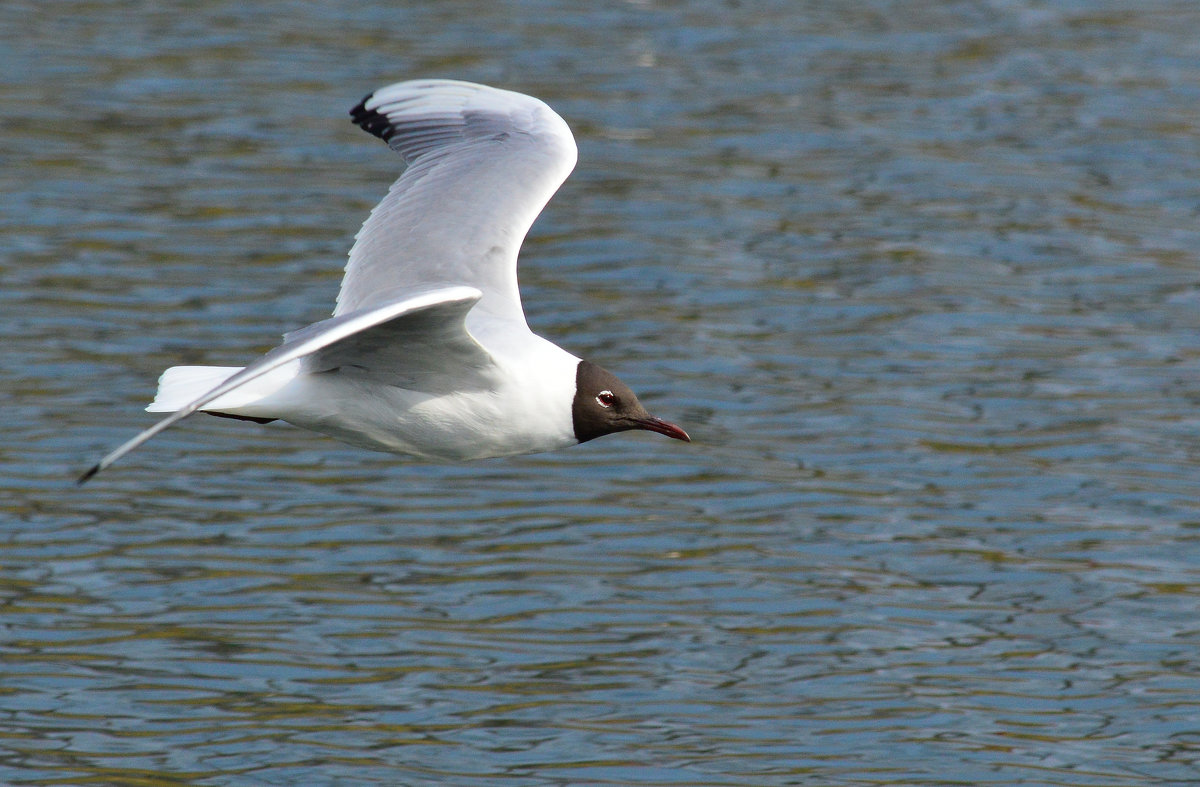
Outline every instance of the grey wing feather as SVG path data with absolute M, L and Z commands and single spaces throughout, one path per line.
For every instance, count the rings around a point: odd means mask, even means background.
M 312 374 L 337 370 L 391 386 L 437 394 L 487 387 L 493 382 L 494 359 L 467 330 L 465 324 L 467 314 L 479 301 L 481 294 L 473 288 L 459 287 L 436 291 L 440 293 L 464 293 L 458 297 L 448 297 L 438 303 L 377 323 L 308 354 L 302 361 L 304 372 Z M 344 318 L 334 317 L 287 335 L 287 341 L 302 340 L 310 332 Z M 373 310 L 387 313 L 387 306 Z
M 484 293 L 477 309 L 491 317 L 524 323 L 516 275 L 518 249 L 536 217 L 573 168 L 578 151 L 566 123 L 541 101 L 524 95 L 469 83 L 446 80 L 423 80 L 393 84 L 368 96 L 350 112 L 355 122 L 401 154 L 409 165 L 362 227 L 351 250 L 334 315 L 342 314 L 402 297 L 414 287 L 432 284 L 473 286 Z

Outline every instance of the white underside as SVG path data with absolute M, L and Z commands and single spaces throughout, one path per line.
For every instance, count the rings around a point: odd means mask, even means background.
M 497 363 L 494 381 L 486 388 L 437 395 L 379 383 L 366 369 L 306 374 L 299 361 L 287 364 L 207 404 L 201 410 L 249 417 L 277 419 L 360 447 L 430 459 L 459 461 L 554 450 L 576 443 L 571 412 L 577 358 L 529 332 L 520 341 L 519 363 L 505 363 L 505 347 L 492 350 Z M 158 393 L 148 412 L 175 412 L 240 370 L 236 367 L 186 367 L 171 367 L 160 377 Z

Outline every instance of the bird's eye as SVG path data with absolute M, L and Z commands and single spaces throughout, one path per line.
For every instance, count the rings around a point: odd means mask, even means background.
M 596 400 L 603 408 L 610 408 L 617 402 L 617 398 L 611 391 L 605 390 L 596 395 Z

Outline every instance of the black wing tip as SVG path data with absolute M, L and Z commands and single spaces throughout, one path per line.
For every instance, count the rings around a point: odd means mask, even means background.
M 367 103 L 375 94 L 369 93 L 351 109 L 349 113 L 354 123 L 364 130 L 381 139 L 388 142 L 395 133 L 395 128 L 385 115 L 375 110 L 366 108 Z
M 101 471 L 101 466 L 98 462 L 77 478 L 76 483 L 77 486 L 82 486 Z

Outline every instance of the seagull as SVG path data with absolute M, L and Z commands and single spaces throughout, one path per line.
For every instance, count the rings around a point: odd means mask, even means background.
M 369 94 L 350 111 L 353 122 L 404 157 L 406 168 L 356 234 L 332 317 L 284 335 L 283 343 L 245 367 L 175 366 L 163 372 L 149 412 L 171 413 L 112 451 L 78 478 L 81 484 L 165 429 L 196 412 L 262 423 L 278 420 L 364 448 L 438 461 L 463 461 L 555 450 L 625 430 L 646 430 L 690 443 L 683 428 L 649 414 L 629 387 L 599 365 L 575 356 L 531 331 L 525 319 L 517 282 L 518 251 L 534 220 L 575 166 L 578 151 L 567 123 L 541 100 L 518 93 L 457 80 L 401 81 Z

